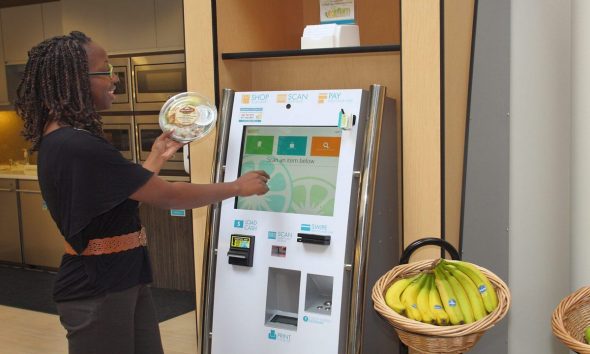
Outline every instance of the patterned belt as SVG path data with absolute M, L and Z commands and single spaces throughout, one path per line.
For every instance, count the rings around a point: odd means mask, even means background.
M 141 230 L 132 233 L 116 236 L 98 239 L 90 239 L 88 245 L 80 255 L 73 249 L 69 243 L 65 242 L 65 254 L 86 256 L 95 255 L 99 255 L 115 253 L 124 251 L 147 245 L 147 239 L 145 230 L 142 226 Z

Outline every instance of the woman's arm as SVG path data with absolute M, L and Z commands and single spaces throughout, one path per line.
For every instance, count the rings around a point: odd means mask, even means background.
M 240 196 L 260 195 L 265 194 L 268 190 L 267 182 L 269 178 L 268 174 L 263 171 L 251 171 L 238 178 L 237 180 L 227 183 L 203 184 L 194 184 L 182 182 L 168 182 L 155 175 L 151 177 L 145 185 L 144 185 L 130 197 L 131 199 L 165 209 L 192 209 L 208 205 L 231 197 Z
M 130 196 L 131 199 L 165 209 L 190 209 L 205 206 L 235 196 L 264 195 L 268 190 L 267 182 L 269 177 L 265 171 L 253 171 L 245 174 L 233 182 L 212 184 L 195 184 L 180 182 L 170 183 L 157 176 L 162 166 L 183 144 L 170 139 L 171 131 L 160 135 L 155 141 L 151 151 L 143 165 L 143 167 L 155 173 L 140 189 Z

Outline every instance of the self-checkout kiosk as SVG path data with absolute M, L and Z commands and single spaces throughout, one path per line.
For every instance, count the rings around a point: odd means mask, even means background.
M 369 91 L 357 89 L 271 92 L 237 92 L 225 89 L 220 110 L 215 182 L 232 181 L 247 171 L 264 170 L 270 175 L 268 194 L 228 199 L 213 207 L 209 243 L 205 291 L 202 352 L 216 354 L 264 354 L 397 353 L 397 340 L 391 327 L 374 310 L 370 295 L 373 285 L 380 276 L 397 264 L 400 250 L 398 217 L 397 136 L 394 101 L 385 97 L 385 88 L 374 84 Z

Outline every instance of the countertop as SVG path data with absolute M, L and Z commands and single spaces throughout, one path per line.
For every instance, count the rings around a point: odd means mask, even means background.
M 7 179 L 33 180 L 37 180 L 37 165 L 18 165 L 14 166 L 6 165 L 0 165 L 0 178 Z
M 37 180 L 37 174 L 29 174 L 22 171 L 0 171 L 0 179 L 10 179 L 31 180 Z
M 14 168 L 0 166 L 0 179 L 8 179 L 31 180 L 38 180 L 36 168 L 36 165 L 30 165 L 26 167 L 18 166 Z M 190 177 L 186 176 L 159 176 L 163 179 L 172 182 L 178 181 L 185 182 L 190 182 Z

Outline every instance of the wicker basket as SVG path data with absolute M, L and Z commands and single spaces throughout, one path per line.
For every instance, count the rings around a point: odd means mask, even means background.
M 435 260 L 426 260 L 397 266 L 382 276 L 373 287 L 372 297 L 375 310 L 379 313 L 394 327 L 402 342 L 409 347 L 424 353 L 464 353 L 474 346 L 481 336 L 491 327 L 505 316 L 509 308 L 511 299 L 509 289 L 503 281 L 485 268 L 478 267 L 489 279 L 495 289 L 498 296 L 498 306 L 494 311 L 478 321 L 466 325 L 438 326 L 412 320 L 395 312 L 385 302 L 384 295 L 387 289 L 395 280 L 418 273 L 423 270 L 431 269 Z
M 586 344 L 583 339 L 584 335 L 584 331 L 586 327 L 590 326 L 590 285 L 579 289 L 562 300 L 553 312 L 552 319 L 552 329 L 555 336 L 568 347 L 572 350 L 582 354 L 590 354 L 590 345 Z

